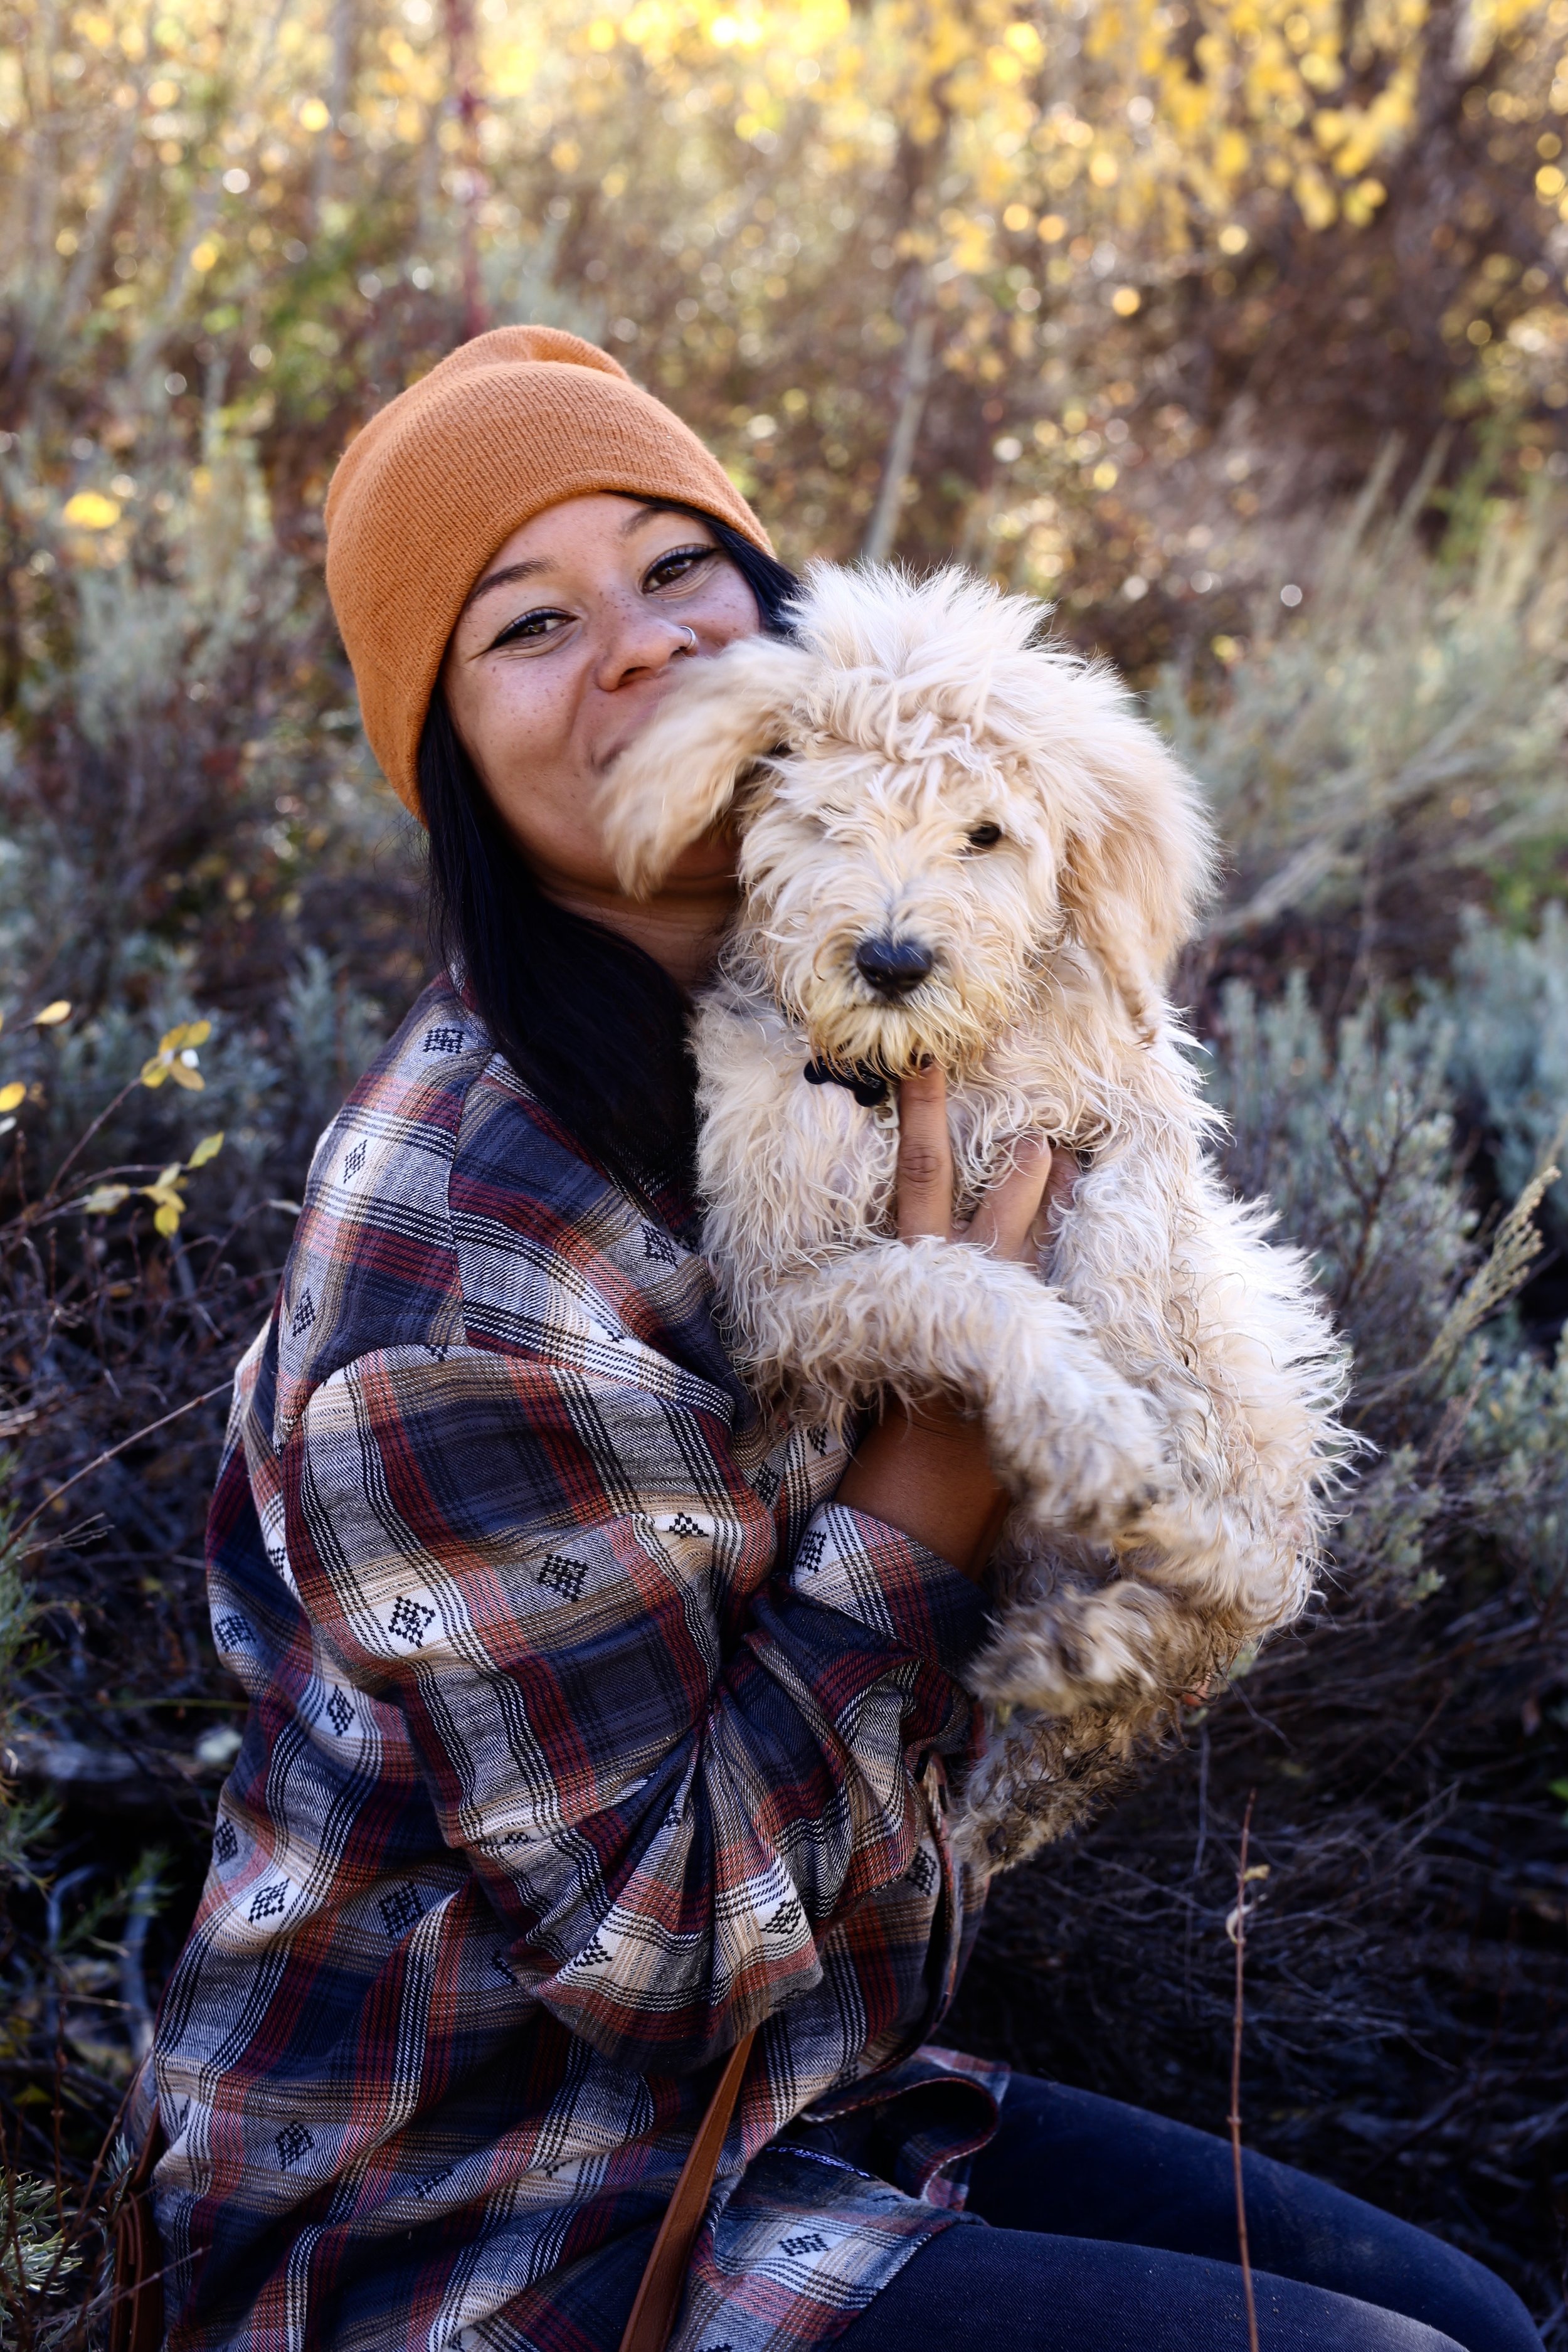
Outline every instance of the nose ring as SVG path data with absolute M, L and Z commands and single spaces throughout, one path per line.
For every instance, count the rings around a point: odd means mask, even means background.
M 688 650 L 693 653 L 697 652 L 699 641 L 696 631 L 689 625 L 678 624 L 688 640 Z

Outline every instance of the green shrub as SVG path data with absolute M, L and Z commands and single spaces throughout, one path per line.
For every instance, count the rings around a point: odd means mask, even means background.
M 1517 916 L 1560 880 L 1568 835 L 1568 774 L 1563 750 L 1568 708 L 1568 569 L 1558 503 L 1489 509 L 1475 551 L 1447 559 L 1426 551 L 1417 534 L 1426 484 L 1419 482 L 1401 514 L 1381 519 L 1377 478 L 1348 521 L 1324 530 L 1300 612 L 1259 602 L 1245 641 L 1225 641 L 1233 665 L 1217 678 L 1188 659 L 1169 666 L 1152 693 L 1153 713 L 1208 789 L 1227 856 L 1226 892 L 1208 938 L 1212 958 L 1308 957 L 1353 997 L 1373 982 L 1443 971 L 1458 937 L 1461 910 L 1508 895 Z
M 1560 900 L 1546 903 L 1534 937 L 1507 930 L 1473 916 L 1467 921 L 1446 995 L 1454 1024 L 1450 1067 L 1460 1099 L 1489 1141 L 1500 1188 L 1505 1195 L 1517 1192 L 1543 1156 L 1562 1154 L 1568 1112 L 1568 921 Z M 1554 1238 L 1568 1238 L 1568 1178 L 1550 1194 Z

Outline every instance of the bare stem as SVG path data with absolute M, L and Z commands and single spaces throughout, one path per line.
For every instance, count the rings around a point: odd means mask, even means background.
M 91 1122 L 57 1171 L 43 1198 L 46 1203 L 57 1197 L 65 1176 L 81 1156 L 88 1145 L 135 1090 L 143 1082 L 140 1074 L 126 1085 Z
M 1236 1952 L 1234 2020 L 1229 2114 L 1228 2120 L 1232 2149 L 1239 2252 L 1247 2324 L 1249 2352 L 1260 2352 L 1247 2222 L 1241 2134 L 1240 2089 L 1244 2024 L 1244 1984 L 1249 1833 L 1257 1789 L 1249 1792 L 1241 1834 L 1237 1877 L 1237 1895 L 1233 1939 Z
M 31 1528 L 42 1514 L 83 1479 L 112 1460 L 123 1452 L 191 1412 L 220 1396 L 234 1386 L 232 1375 L 103 1452 L 50 1492 L 14 1530 L 11 1539 L 14 1543 Z
M 906 345 L 900 402 L 884 464 L 881 484 L 862 551 L 862 560 L 868 563 L 885 563 L 891 555 L 901 513 L 904 487 L 910 473 L 933 373 L 936 313 L 923 271 L 916 287 L 915 310 Z

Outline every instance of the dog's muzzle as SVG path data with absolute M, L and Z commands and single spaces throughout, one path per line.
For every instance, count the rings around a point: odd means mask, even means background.
M 855 951 L 854 962 L 860 975 L 879 995 L 893 1000 L 904 996 L 930 976 L 935 962 L 934 951 L 917 940 L 876 937 L 863 940 Z

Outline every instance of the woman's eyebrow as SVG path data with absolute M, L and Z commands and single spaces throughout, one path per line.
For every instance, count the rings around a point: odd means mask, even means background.
M 552 568 L 543 559 L 533 559 L 500 569 L 484 576 L 468 594 L 463 608 L 465 612 L 489 592 L 499 587 L 511 585 Z

